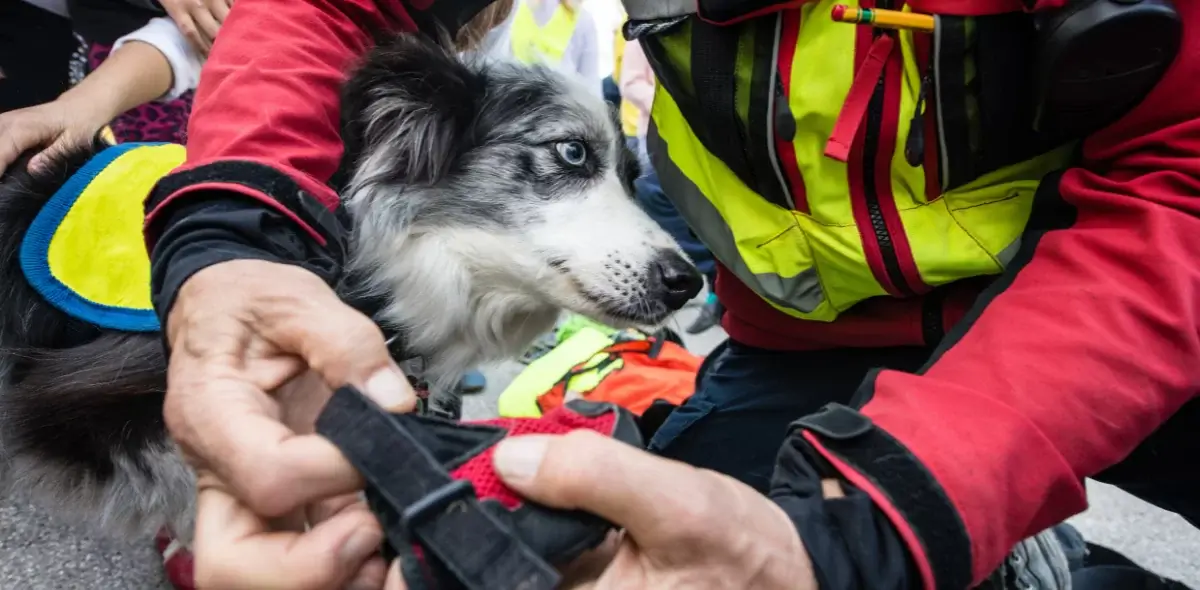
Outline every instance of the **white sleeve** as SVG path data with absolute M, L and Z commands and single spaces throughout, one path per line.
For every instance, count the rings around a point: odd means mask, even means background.
M 114 44 L 113 52 L 129 41 L 139 41 L 151 45 L 164 55 L 172 70 L 173 80 L 171 90 L 157 100 L 163 101 L 175 99 L 198 84 L 200 73 L 204 60 L 193 48 L 173 21 L 168 17 L 158 17 L 152 19 L 143 27 L 118 39 Z

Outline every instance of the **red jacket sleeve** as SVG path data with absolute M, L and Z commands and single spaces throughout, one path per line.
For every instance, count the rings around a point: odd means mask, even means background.
M 332 210 L 338 198 L 326 184 L 337 168 L 343 148 L 339 134 L 339 88 L 351 63 L 372 45 L 372 33 L 415 29 L 400 0 L 238 0 L 226 21 L 203 72 L 189 125 L 187 164 L 175 172 L 204 171 L 183 178 L 169 193 L 161 192 L 155 202 L 148 204 L 147 225 L 168 203 L 211 189 L 236 192 L 272 206 L 288 205 L 283 212 L 321 243 L 326 239 L 302 211 L 305 205 L 295 201 L 312 201 Z M 280 179 L 292 193 L 303 192 L 303 196 L 281 194 Z M 238 166 L 212 166 L 237 162 Z
M 1195 80 L 1200 78 L 1200 3 L 1177 2 L 1185 26 L 1181 53 L 1157 88 L 1130 115 L 1084 142 L 1082 166 L 1065 171 L 1057 185 L 1044 186 L 1038 199 L 1060 197 L 1069 219 L 1060 227 L 1027 237 L 1015 265 L 985 296 L 920 375 L 885 370 L 864 384 L 862 413 L 877 427 L 873 435 L 845 420 L 833 429 L 829 418 L 817 419 L 803 436 L 851 482 L 869 491 L 908 543 L 930 587 L 964 587 L 966 574 L 977 584 L 998 565 L 1016 542 L 1087 508 L 1083 480 L 1119 462 L 1195 395 L 1200 378 L 1200 147 L 1200 102 L 1195 99 Z M 945 554 L 958 552 L 972 567 L 960 572 Z M 863 442 L 874 436 L 876 448 Z

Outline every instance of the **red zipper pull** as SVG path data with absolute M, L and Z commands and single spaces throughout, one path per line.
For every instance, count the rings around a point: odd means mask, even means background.
M 852 143 L 861 125 L 876 87 L 881 79 L 887 62 L 896 43 L 892 35 L 883 34 L 874 40 L 864 61 L 853 81 L 823 153 L 828 157 L 844 162 L 848 160 Z

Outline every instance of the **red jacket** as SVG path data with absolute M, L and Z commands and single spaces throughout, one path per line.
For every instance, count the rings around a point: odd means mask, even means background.
M 923 464 L 958 514 L 970 542 L 971 577 L 977 582 L 990 573 L 1015 543 L 1086 508 L 1083 479 L 1118 462 L 1195 394 L 1200 378 L 1200 122 L 1194 81 L 1200 78 L 1200 3 L 1176 2 L 1186 26 L 1180 56 L 1155 91 L 1121 121 L 1085 141 L 1082 165 L 1063 174 L 1059 192 L 1079 213 L 1072 227 L 1042 236 L 1031 258 L 953 346 L 920 376 L 887 370 L 873 379 L 874 396 L 862 412 Z M 210 170 L 212 164 L 232 160 L 251 161 L 282 173 L 299 187 L 300 199 L 335 207 L 336 195 L 324 184 L 337 168 L 340 152 L 337 88 L 349 63 L 372 43 L 366 30 L 411 30 L 421 11 L 440 4 L 429 0 L 239 0 L 217 41 L 199 88 L 191 125 L 187 169 Z M 888 490 L 819 434 L 803 435 L 892 518 L 931 589 L 936 575 L 923 539 Z M 203 198 L 215 189 L 236 192 L 275 207 L 320 242 L 328 238 L 295 201 L 283 203 L 260 184 L 197 174 L 154 201 L 151 222 L 164 203 Z M 767 343 L 753 333 L 785 321 L 752 297 L 738 297 L 735 287 L 722 289 L 733 321 L 729 332 L 752 343 Z M 913 326 L 919 303 L 880 303 L 895 324 Z M 774 329 L 771 341 L 780 346 L 811 327 L 793 321 L 789 330 Z M 925 0 L 929 10 L 963 9 L 967 1 Z M 873 332 L 870 313 L 844 325 L 868 335 Z M 1009 8 L 1019 0 L 976 0 L 975 6 Z

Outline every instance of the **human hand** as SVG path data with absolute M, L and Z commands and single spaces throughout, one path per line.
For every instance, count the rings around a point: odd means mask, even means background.
M 108 112 L 96 104 L 73 100 L 65 96 L 51 102 L 0 114 L 0 175 L 24 153 L 32 149 L 42 148 L 30 161 L 28 166 L 31 171 L 36 171 L 46 166 L 54 156 L 79 146 L 88 145 L 100 130 L 112 118 Z
M 319 277 L 299 267 L 255 260 L 240 260 L 215 264 L 197 273 L 183 285 L 167 320 L 166 334 L 172 350 L 164 415 L 169 431 L 198 475 L 198 501 L 193 546 L 198 587 L 232 590 L 379 588 L 383 583 L 386 565 L 377 556 L 383 532 L 355 494 L 364 483 L 332 443 L 312 433 L 314 420 L 333 388 L 352 383 L 384 407 L 396 411 L 411 411 L 417 400 L 406 379 L 388 355 L 381 331 L 367 318 L 343 303 Z
M 233 0 L 160 0 L 163 7 L 185 36 L 202 55 L 208 54 L 220 28 L 233 4 Z
M 565 571 L 565 587 L 596 589 L 633 588 L 659 588 L 718 589 L 737 588 L 813 590 L 817 587 L 807 552 L 786 513 L 767 498 L 729 477 L 658 457 L 591 431 L 578 431 L 562 436 L 521 436 L 500 442 L 493 458 L 498 475 L 516 492 L 542 504 L 563 509 L 580 509 L 604 517 L 623 530 L 600 549 Z M 390 569 L 387 590 L 397 590 L 404 587 L 397 567 Z

